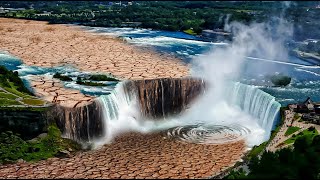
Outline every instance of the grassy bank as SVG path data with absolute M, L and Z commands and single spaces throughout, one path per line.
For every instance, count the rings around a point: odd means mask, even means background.
M 19 76 L 17 71 L 15 71 L 7 70 L 4 66 L 0 66 L 0 108 L 10 106 L 10 107 L 25 106 L 42 106 L 46 104 L 46 102 L 34 96 L 32 92 L 31 92 L 25 87 L 23 82 Z
M 97 81 L 108 81 L 115 82 L 119 81 L 118 79 L 101 74 L 94 74 L 96 75 L 91 75 L 88 77 L 77 77 L 76 79 L 76 83 L 80 85 L 91 86 L 110 86 L 107 84 L 99 82 L 94 82 Z M 53 78 L 56 78 L 61 80 L 62 81 L 72 81 L 74 80 L 70 77 L 57 72 L 57 73 L 54 74 Z
M 290 127 L 289 126 L 286 132 L 285 131 L 285 136 L 288 136 L 292 134 L 301 129 L 301 128 L 293 126 Z
M 46 135 L 37 138 L 30 141 L 25 141 L 20 138 L 18 134 L 14 134 L 9 131 L 0 133 L 0 164 L 13 163 L 20 159 L 27 161 L 33 162 L 46 159 L 57 156 L 61 156 L 61 152 L 66 150 L 71 151 L 81 150 L 81 146 L 73 141 L 68 139 L 61 138 L 61 133 L 59 129 L 58 129 L 56 125 L 51 125 L 48 127 L 48 131 Z
M 319 147 L 320 137 L 317 131 L 314 127 L 311 127 L 290 138 L 289 142 L 292 146 L 283 148 L 278 150 L 274 152 L 266 152 L 261 155 L 261 157 L 253 156 L 248 163 L 249 173 L 250 174 L 246 174 L 243 170 L 236 171 L 232 171 L 223 179 L 257 179 L 261 178 L 280 179 L 312 179 L 319 178 L 320 158 L 319 159 L 320 145 Z M 284 109 L 282 109 L 282 114 Z
M 187 34 L 193 35 L 197 35 L 197 33 L 196 33 L 191 29 L 186 30 L 182 31 Z
M 313 137 L 319 134 L 317 130 L 314 128 L 310 128 L 306 129 L 296 135 L 294 135 L 288 139 L 284 141 L 284 144 L 291 144 L 295 142 L 297 138 L 298 139 L 300 137 L 304 136 L 305 137 L 309 140 L 313 139 Z

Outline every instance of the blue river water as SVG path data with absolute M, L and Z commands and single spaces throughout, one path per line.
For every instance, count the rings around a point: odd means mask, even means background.
M 26 86 L 29 90 L 33 91 L 30 85 L 30 79 L 32 75 L 41 76 L 51 78 L 57 72 L 61 73 L 62 75 L 66 75 L 73 79 L 70 81 L 64 81 L 63 83 L 64 87 L 78 90 L 82 93 L 88 95 L 97 96 L 109 94 L 113 90 L 117 83 L 116 81 L 94 81 L 96 82 L 103 83 L 108 86 L 98 86 L 94 87 L 90 86 L 80 85 L 76 83 L 77 77 L 86 78 L 95 73 L 86 72 L 82 72 L 78 70 L 74 67 L 69 65 L 67 66 L 60 66 L 49 68 L 40 67 L 36 66 L 28 66 L 24 64 L 19 58 L 15 57 L 10 54 L 6 52 L 0 52 L 0 65 L 4 65 L 7 69 L 12 70 L 16 70 Z
M 242 73 L 239 77 L 239 81 L 243 83 L 257 86 L 262 90 L 274 96 L 279 103 L 284 106 L 290 103 L 302 102 L 308 97 L 315 101 L 320 101 L 320 66 L 317 66 L 320 62 L 315 62 L 311 60 L 305 60 L 289 54 L 287 59 L 266 59 L 257 56 L 253 57 L 247 57 L 242 69 Z M 120 28 L 82 27 L 88 31 L 121 37 L 131 44 L 138 46 L 151 48 L 161 53 L 170 54 L 183 60 L 184 62 L 189 63 L 196 57 L 217 47 L 226 46 L 228 43 L 218 42 L 209 42 L 197 37 L 180 32 L 176 32 L 160 31 L 144 29 Z M 270 81 L 269 75 L 282 74 L 292 77 L 291 83 L 285 87 L 274 87 Z M 197 60 L 201 60 L 201 58 L 197 58 Z
M 275 97 L 277 101 L 283 105 L 304 101 L 307 97 L 311 97 L 315 101 L 320 101 L 320 67 L 313 62 L 304 60 L 291 55 L 286 59 L 265 59 L 261 57 L 247 57 L 242 69 L 242 74 L 238 77 L 240 82 L 256 86 Z M 151 48 L 160 53 L 169 54 L 181 59 L 187 63 L 191 63 L 194 58 L 215 48 L 228 45 L 227 43 L 221 42 L 209 42 L 197 37 L 180 32 L 176 32 L 160 31 L 144 29 L 119 28 L 82 27 L 84 29 L 93 32 L 120 37 L 127 41 L 127 42 L 136 46 Z M 19 59 L 4 53 L 0 53 L 0 65 L 4 65 L 11 70 L 18 70 L 19 74 L 27 85 L 28 83 L 28 76 L 34 75 L 52 76 L 56 72 L 71 76 L 74 80 L 70 82 L 64 82 L 65 87 L 79 90 L 85 94 L 98 96 L 104 94 L 109 94 L 117 83 L 107 82 L 111 86 L 99 87 L 92 87 L 75 84 L 76 76 L 84 77 L 89 75 L 89 72 L 81 72 L 71 66 L 62 66 L 51 68 L 46 68 L 31 66 L 27 66 L 21 63 Z M 280 73 L 292 77 L 291 83 L 285 87 L 274 87 L 267 76 Z M 201 61 L 201 58 L 196 59 Z

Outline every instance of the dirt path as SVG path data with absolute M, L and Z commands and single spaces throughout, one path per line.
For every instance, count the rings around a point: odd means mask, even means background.
M 6 105 L 6 107 L 32 107 L 36 108 L 41 107 L 46 107 L 51 105 L 47 103 L 46 103 L 42 105 L 33 105 L 27 104 L 22 101 L 23 98 L 13 93 L 12 93 L 1 87 L 0 86 L 0 91 L 2 91 L 8 94 L 15 96 L 16 98 L 15 100 L 19 102 L 22 105 Z
M 294 116 L 296 113 L 291 109 L 287 110 L 285 110 L 285 118 L 284 122 L 279 131 L 273 139 L 268 145 L 266 148 L 267 151 L 271 151 L 274 152 L 279 149 L 284 148 L 289 146 L 285 144 L 279 147 L 279 145 L 294 135 L 296 135 L 301 132 L 307 129 L 312 126 L 315 127 L 318 132 L 320 132 L 320 126 L 315 124 L 310 123 L 300 122 L 298 120 L 294 120 Z M 292 126 L 302 128 L 297 131 L 293 133 L 288 136 L 285 136 L 285 133 L 291 125 Z
M 243 141 L 228 144 L 214 145 L 187 144 L 164 138 L 163 133 L 146 134 L 128 133 L 116 139 L 114 143 L 105 146 L 99 150 L 78 153 L 74 156 L 70 158 L 53 158 L 35 163 L 22 163 L 0 166 L 0 178 L 80 178 L 171 178 L 203 178 L 211 176 L 232 165 L 242 157 L 245 148 Z

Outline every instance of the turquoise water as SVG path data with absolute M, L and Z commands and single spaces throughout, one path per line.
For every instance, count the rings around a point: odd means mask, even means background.
M 76 84 L 77 77 L 83 77 L 81 78 L 87 77 L 95 73 L 86 72 L 82 72 L 78 70 L 72 66 L 58 66 L 50 68 L 47 68 L 35 66 L 28 66 L 22 63 L 20 59 L 13 56 L 5 52 L 0 52 L 0 65 L 3 65 L 10 70 L 17 70 L 26 87 L 33 91 L 29 84 L 30 75 L 35 75 L 51 77 L 57 72 L 61 73 L 62 75 L 66 75 L 72 78 L 74 80 L 67 82 L 68 81 L 63 82 L 64 87 L 78 90 L 82 93 L 87 95 L 96 96 L 105 95 L 109 94 L 114 88 L 117 82 L 100 81 L 94 81 L 97 82 L 107 84 L 107 86 L 98 86 L 94 87 Z
M 317 62 L 298 58 L 289 54 L 287 59 L 266 59 L 257 55 L 251 57 L 247 57 L 238 80 L 243 83 L 257 86 L 262 90 L 274 96 L 278 102 L 282 105 L 304 101 L 307 97 L 311 97 L 315 101 L 320 101 L 320 67 L 316 66 Z M 190 64 L 192 59 L 217 47 L 222 47 L 228 44 L 221 42 L 205 42 L 200 38 L 180 32 L 157 31 L 145 29 L 119 28 L 82 27 L 85 29 L 94 32 L 121 37 L 123 38 L 131 44 L 138 46 L 151 48 L 161 53 L 173 55 Z M 274 87 L 267 76 L 271 75 L 278 74 L 280 73 L 292 77 L 291 83 L 286 87 Z M 200 58 L 196 60 L 202 60 Z
M 286 59 L 266 59 L 257 56 L 247 57 L 238 80 L 243 83 L 257 86 L 262 90 L 274 96 L 278 102 L 282 105 L 304 101 L 307 97 L 311 97 L 315 101 L 320 101 L 320 67 L 316 66 L 316 62 L 303 60 L 291 55 Z M 222 47 L 228 44 L 221 42 L 205 42 L 200 38 L 180 32 L 159 31 L 144 29 L 118 28 L 82 27 L 85 29 L 94 32 L 117 36 L 123 38 L 129 43 L 137 46 L 151 48 L 161 53 L 173 55 L 187 63 L 191 63 L 192 59 L 217 47 Z M 51 68 L 43 68 L 23 65 L 20 60 L 11 56 L 2 53 L 0 56 L 0 63 L 12 70 L 18 70 L 23 79 L 27 83 L 27 76 L 31 74 L 38 75 L 52 75 L 56 72 L 60 72 L 74 77 L 79 76 L 86 76 L 90 73 L 85 72 L 81 72 L 70 66 L 63 66 Z M 85 94 L 98 96 L 104 94 L 109 94 L 115 84 L 105 87 L 90 87 L 77 85 L 75 81 L 63 83 L 68 88 L 78 89 Z M 268 78 L 269 75 L 277 74 L 280 73 L 288 75 L 292 78 L 291 84 L 286 87 L 274 87 Z

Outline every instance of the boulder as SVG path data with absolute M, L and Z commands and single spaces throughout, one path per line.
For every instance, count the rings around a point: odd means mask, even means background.
M 274 75 L 270 77 L 271 82 L 276 86 L 288 86 L 286 85 L 290 84 L 291 80 L 291 77 L 283 75 L 279 75 L 281 74 L 277 75 Z

